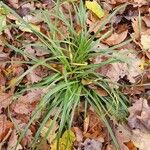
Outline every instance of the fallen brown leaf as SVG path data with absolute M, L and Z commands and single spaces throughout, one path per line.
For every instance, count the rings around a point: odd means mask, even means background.
M 20 7 L 19 4 L 19 0 L 8 0 L 8 1 L 13 8 L 18 9 Z
M 107 132 L 105 127 L 103 123 L 100 119 L 96 114 L 95 112 L 90 109 L 88 112 L 88 115 L 89 119 L 85 120 L 84 125 L 84 130 L 85 128 L 84 134 L 83 132 L 85 138 L 91 138 L 96 139 L 102 142 L 104 142 L 104 138 L 106 137 L 106 132 Z
M 150 27 L 150 15 L 146 15 L 148 16 L 143 16 L 142 19 L 145 23 L 147 27 Z
M 0 143 L 6 135 L 13 126 L 13 123 L 6 119 L 8 118 L 4 115 L 0 115 Z
M 149 133 L 145 133 L 141 131 L 138 129 L 134 130 L 133 129 L 133 133 L 131 141 L 133 141 L 133 144 L 138 148 L 140 149 L 138 150 L 149 150 L 150 148 L 149 148 L 150 134 Z
M 8 143 L 7 150 L 11 150 L 15 149 L 16 145 L 18 141 L 18 137 L 16 131 L 17 130 L 13 130 L 13 131 L 9 139 Z M 19 144 L 16 149 L 17 150 L 21 150 L 22 148 L 23 147 Z
M 89 139 L 87 139 L 83 142 L 85 143 L 82 143 L 83 150 L 101 150 L 102 148 L 102 143 L 99 141 L 92 139 L 93 140 Z
M 130 131 L 129 131 L 123 126 L 118 126 L 117 130 L 115 132 L 116 137 L 118 141 L 120 148 L 120 150 L 129 150 L 127 146 L 126 147 L 125 143 L 129 142 L 131 138 L 131 134 Z
M 125 57 L 127 57 L 131 60 L 130 65 L 129 67 L 126 63 L 121 63 L 119 62 L 113 63 L 109 65 L 104 65 L 106 66 L 102 67 L 96 71 L 106 76 L 111 79 L 112 82 L 115 83 L 119 81 L 119 79 L 120 79 L 126 76 L 129 81 L 129 82 L 134 83 L 136 82 L 135 77 L 141 74 L 142 72 L 142 71 L 139 66 L 140 66 L 141 62 L 141 60 L 134 54 L 129 54 Z M 102 60 L 100 57 L 99 59 L 95 59 L 95 64 L 102 62 Z M 123 50 L 121 51 L 120 52 L 120 53 L 124 52 L 127 50 Z M 118 54 L 119 56 L 119 51 Z M 113 86 L 114 88 L 114 85 Z
M 115 150 L 115 146 L 113 145 L 107 145 L 106 150 Z
M 0 114 L 2 112 L 2 108 L 4 108 L 4 109 L 8 107 L 12 101 L 11 94 L 5 93 L 0 93 Z
M 150 131 L 150 108 L 148 104 L 148 101 L 146 99 L 140 98 L 139 100 L 134 103 L 133 102 L 133 106 L 129 107 L 129 112 L 130 114 L 128 118 L 128 123 L 129 125 L 132 129 L 135 128 L 141 129 L 143 131 Z
M 34 110 L 36 105 L 39 101 L 41 98 L 42 91 L 39 89 L 37 90 L 33 90 L 29 92 L 25 95 L 20 97 L 16 102 L 12 104 L 11 108 L 15 113 L 22 114 L 27 114 L 25 115 L 29 114 L 28 115 Z
M 79 127 L 73 127 L 74 132 L 76 136 L 76 140 L 77 142 L 81 142 L 83 139 L 83 134 Z
M 116 45 L 119 44 L 124 41 L 127 36 L 128 30 L 126 30 L 121 33 L 114 33 L 109 37 L 105 40 L 103 40 L 103 43 L 108 44 L 110 46 Z
M 137 149 L 133 143 L 132 141 L 128 141 L 130 142 L 126 143 L 126 147 L 127 146 L 129 150 L 137 150 Z

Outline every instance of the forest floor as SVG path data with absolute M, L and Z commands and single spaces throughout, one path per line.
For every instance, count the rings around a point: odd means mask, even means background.
M 0 4 L 0 150 L 26 150 L 33 149 L 50 150 L 56 150 L 58 145 L 60 150 L 146 150 L 150 150 L 150 0 L 103 0 L 87 1 L 81 2 L 77 0 L 72 0 L 60 2 L 49 0 L 2 0 Z M 91 38 L 90 51 L 84 54 L 84 44 Z M 98 66 L 87 75 L 88 64 L 90 68 Z M 58 6 L 57 10 L 61 9 L 60 13 L 53 11 Z M 73 81 L 80 82 L 80 84 L 73 83 Z M 83 87 L 87 88 L 87 95 L 85 90 Z M 98 28 L 103 24 L 101 30 Z M 102 109 L 104 113 L 99 113 Z M 34 116 L 36 110 L 38 114 Z M 76 72 L 70 72 L 75 69 Z M 108 22 L 104 23 L 108 18 Z M 69 85 L 70 88 L 66 90 Z

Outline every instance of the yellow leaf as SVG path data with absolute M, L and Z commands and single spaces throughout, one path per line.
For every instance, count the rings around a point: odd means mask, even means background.
M 8 13 L 8 12 L 4 7 L 0 6 L 0 15 L 7 15 Z
M 13 78 L 9 81 L 9 85 L 12 86 L 14 86 L 17 82 L 17 78 L 15 77 Z
M 72 150 L 72 147 L 73 143 L 75 140 L 76 139 L 74 133 L 70 130 L 66 130 L 62 136 L 62 138 L 60 140 L 59 145 L 59 149 L 62 150 Z M 52 143 L 51 148 L 51 150 L 57 150 L 57 140 L 56 140 Z
M 86 7 L 90 10 L 97 16 L 100 18 L 102 18 L 104 15 L 104 11 L 99 4 L 95 1 L 86 1 L 85 6 L 86 4 Z
M 140 62 L 139 67 L 141 70 L 144 70 L 144 67 L 146 63 L 145 62 L 145 58 L 143 57 Z
M 27 28 L 25 24 L 21 23 L 18 21 L 16 21 L 16 25 L 18 25 L 20 30 L 24 32 L 28 32 L 32 33 L 32 32 L 28 27 Z M 27 23 L 31 26 L 32 29 L 40 32 L 40 26 L 35 25 L 31 23 Z
M 0 15 L 0 35 L 1 33 L 4 29 L 6 26 L 6 16 L 4 15 Z

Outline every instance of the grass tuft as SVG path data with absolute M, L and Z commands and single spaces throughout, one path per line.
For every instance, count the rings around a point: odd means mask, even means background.
M 111 47 L 105 50 L 93 51 L 93 47 L 100 41 L 93 41 L 97 35 L 118 11 L 125 7 L 125 4 L 115 9 L 110 15 L 100 26 L 98 30 L 92 37 L 86 25 L 87 13 L 84 4 L 80 0 L 80 4 L 70 3 L 69 4 L 73 9 L 75 13 L 75 18 L 73 18 L 72 10 L 68 9 L 67 16 L 61 8 L 62 4 L 69 2 L 60 3 L 59 1 L 56 5 L 51 11 L 45 10 L 38 10 L 38 12 L 34 12 L 41 14 L 44 23 L 47 25 L 49 32 L 47 35 L 41 32 L 36 30 L 21 18 L 17 13 L 1 2 L 1 4 L 21 22 L 27 28 L 32 31 L 33 34 L 37 36 L 40 41 L 42 46 L 48 48 L 50 54 L 49 58 L 42 60 L 30 55 L 24 51 L 26 44 L 20 48 L 15 47 L 7 42 L 6 45 L 12 49 L 17 53 L 26 57 L 30 60 L 23 63 L 31 63 L 32 67 L 21 75 L 14 84 L 16 84 L 22 80 L 26 75 L 39 66 L 43 66 L 47 68 L 52 71 L 51 75 L 47 77 L 43 78 L 43 80 L 38 83 L 30 85 L 30 89 L 35 88 L 39 88 L 46 89 L 47 93 L 43 96 L 40 102 L 37 106 L 31 117 L 29 122 L 23 132 L 21 133 L 17 145 L 22 140 L 31 124 L 33 123 L 39 114 L 39 112 L 45 111 L 42 121 L 39 123 L 39 127 L 32 142 L 31 141 L 30 149 L 39 149 L 36 146 L 40 136 L 40 132 L 50 117 L 54 110 L 58 110 L 53 119 L 53 122 L 50 127 L 45 137 L 48 136 L 52 129 L 55 125 L 55 121 L 58 120 L 59 122 L 59 128 L 57 134 L 58 144 L 64 130 L 65 129 L 69 129 L 71 128 L 75 110 L 80 104 L 81 100 L 85 100 L 85 104 L 91 105 L 106 125 L 113 140 L 115 144 L 117 149 L 119 150 L 118 144 L 111 128 L 108 122 L 108 118 L 119 121 L 124 119 L 127 115 L 127 105 L 128 103 L 126 97 L 120 92 L 116 89 L 111 88 L 107 79 L 103 76 L 95 72 L 96 69 L 101 67 L 105 65 L 117 62 L 125 62 L 124 57 L 112 57 L 116 53 L 115 49 L 131 41 L 129 40 L 113 47 Z M 95 90 L 90 88 L 87 84 L 83 84 L 82 80 L 89 81 L 96 86 L 101 88 L 105 90 L 108 94 L 107 96 L 102 96 L 98 94 Z M 90 63 L 89 59 L 97 55 L 110 56 L 107 60 L 98 64 L 94 64 Z M 66 35 L 59 27 L 58 27 L 60 23 L 66 30 Z M 54 66 L 53 64 L 58 64 L 63 67 L 61 70 Z M 78 33 L 74 24 L 80 26 L 80 30 Z M 29 90 L 26 87 L 23 91 Z M 44 142 L 44 138 L 40 143 Z M 50 18 L 56 18 L 52 20 Z M 108 55 L 110 51 L 111 55 Z M 58 145 L 56 149 L 59 149 Z

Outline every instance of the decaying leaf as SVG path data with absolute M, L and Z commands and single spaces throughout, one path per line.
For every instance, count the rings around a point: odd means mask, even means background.
M 150 50 L 150 35 L 141 35 L 141 43 L 144 49 L 146 50 Z
M 90 139 L 86 139 L 82 145 L 83 149 L 84 150 L 101 150 L 102 148 L 102 143 L 99 141 L 92 139 L 93 140 Z
M 127 36 L 128 30 L 126 30 L 120 33 L 113 33 L 110 37 L 109 36 L 106 40 L 102 41 L 110 46 L 116 45 L 119 44 L 124 41 Z
M 89 115 L 85 118 L 84 123 L 84 133 L 86 133 L 88 131 L 90 118 L 89 119 Z
M 56 137 L 56 130 L 58 129 L 58 125 L 57 122 L 52 120 L 53 119 L 49 119 L 45 125 L 41 130 L 40 135 L 41 133 L 41 137 L 45 138 L 45 137 L 47 133 L 49 128 L 53 128 L 52 129 L 46 138 L 49 143 L 53 143 L 52 142 Z M 53 126 L 54 125 L 54 127 L 50 127 Z
M 31 81 L 32 85 L 34 83 L 36 83 L 42 80 L 42 77 L 41 77 L 36 74 L 36 70 L 32 70 L 27 76 L 28 81 Z
M 111 4 L 115 4 L 128 2 L 128 0 L 109 0 L 110 5 Z
M 126 147 L 127 146 L 129 150 L 138 150 L 138 149 L 134 144 L 132 141 L 130 141 L 126 143 Z
M 95 1 L 86 1 L 85 6 L 86 4 L 86 7 L 94 13 L 97 17 L 102 18 L 104 15 L 104 11 L 99 4 Z
M 41 98 L 42 91 L 39 89 L 37 90 L 33 90 L 29 92 L 25 95 L 20 97 L 15 103 L 13 103 L 11 107 L 14 112 L 18 114 L 27 114 L 25 115 L 29 114 L 28 115 L 34 110 L 36 105 L 39 101 Z
M 84 137 L 87 138 L 91 138 L 99 140 L 100 142 L 104 142 L 104 139 L 106 135 L 106 129 L 103 123 L 100 119 L 92 109 L 91 108 L 88 112 L 88 117 L 85 119 L 84 124 Z
M 11 122 L 8 120 L 7 119 L 6 115 L 0 115 L 0 143 L 2 141 L 5 136 L 6 136 L 9 131 L 13 126 L 12 122 Z
M 5 93 L 0 93 L 0 114 L 2 112 L 2 108 L 7 108 L 10 104 L 12 101 L 11 94 Z
M 150 108 L 146 99 L 140 98 L 139 100 L 132 104 L 134 105 L 130 107 L 129 110 L 130 116 L 128 118 L 128 123 L 129 125 L 132 129 L 135 128 L 141 129 L 143 131 L 148 131 L 146 130 L 150 131 Z
M 18 9 L 19 7 L 19 0 L 8 0 L 8 1 L 11 5 L 13 8 Z
M 115 146 L 113 145 L 107 145 L 106 150 L 115 150 Z
M 88 85 L 88 87 L 94 90 L 98 95 L 103 96 L 108 96 L 108 95 L 107 91 L 102 88 L 97 86 L 93 84 L 89 84 L 91 85 Z
M 117 130 L 115 132 L 116 137 L 119 145 L 120 146 L 120 150 L 129 150 L 127 146 L 124 144 L 130 141 L 131 139 L 131 135 L 130 131 L 123 126 L 118 126 Z
M 133 130 L 133 134 L 132 139 L 131 139 L 136 147 L 140 149 L 138 150 L 149 150 L 150 149 L 149 145 L 150 139 L 150 133 L 146 133 L 139 131 L 141 130 L 135 129 L 137 130 Z
M 15 149 L 17 143 L 18 137 L 16 131 L 17 130 L 13 130 L 13 131 L 9 139 L 8 143 L 7 150 L 11 150 Z M 19 143 L 16 149 L 17 150 L 22 150 L 22 147 Z
M 74 133 L 75 131 L 76 140 L 77 142 L 81 142 L 83 139 L 83 134 L 79 127 L 73 127 Z
M 124 144 L 127 143 L 131 141 L 132 143 L 133 141 L 134 146 L 138 148 L 140 149 L 138 150 L 149 150 L 149 148 L 150 134 L 148 133 L 142 132 L 141 130 L 137 129 L 135 129 L 131 131 L 127 128 L 124 126 L 119 126 L 119 127 L 116 132 L 117 132 L 116 136 L 118 140 L 120 145 L 120 149 L 123 150 L 131 150 L 129 149 L 128 149 L 127 145 Z
M 143 5 L 148 5 L 148 0 L 134 0 L 135 6 L 137 6 L 141 7 Z
M 143 16 L 142 19 L 145 23 L 147 27 L 150 27 L 150 15 L 146 15 L 148 16 Z
M 126 63 L 122 63 L 118 62 L 110 64 L 100 68 L 98 71 L 99 72 L 106 76 L 110 78 L 112 82 L 116 83 L 120 79 L 126 76 L 129 81 L 129 82 L 134 83 L 135 83 L 135 77 L 141 74 L 142 72 L 142 71 L 139 66 L 140 66 L 141 62 L 141 60 L 134 54 L 127 54 L 126 59 L 130 60 L 130 64 L 129 67 Z M 100 63 L 102 61 L 101 56 L 96 58 L 95 59 L 95 63 Z M 117 54 L 119 58 L 119 53 L 122 55 L 121 53 L 124 52 L 126 51 L 124 49 L 122 52 L 121 51 L 119 52 Z

